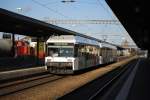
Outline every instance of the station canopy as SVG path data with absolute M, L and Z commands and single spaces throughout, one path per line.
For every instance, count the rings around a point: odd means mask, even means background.
M 149 8 L 150 10 L 149 1 L 147 0 L 106 0 L 106 1 L 110 7 L 116 15 L 125 28 L 128 32 L 129 34 L 135 42 L 139 48 L 143 49 L 147 49 L 150 50 L 150 23 Z
M 63 28 L 59 27 L 55 25 L 50 24 L 39 20 L 22 15 L 16 13 L 0 8 L 0 32 L 5 32 L 15 34 L 30 36 L 37 37 L 48 37 L 52 35 L 74 35 L 83 37 L 95 40 L 101 42 L 102 42 L 102 41 L 93 37 L 88 36 L 80 33 Z M 113 45 L 118 47 L 119 48 L 123 48 L 117 45 L 111 44 Z
M 49 24 L 45 22 L 32 18 L 22 15 L 16 13 L 0 8 L 0 30 L 1 32 L 5 32 L 14 34 L 18 34 L 22 35 L 31 36 L 39 37 L 43 36 L 60 35 L 77 35 L 86 37 L 86 35 L 80 34 L 76 32 L 66 29 L 59 27 L 55 25 Z M 88 38 L 90 38 L 89 36 Z

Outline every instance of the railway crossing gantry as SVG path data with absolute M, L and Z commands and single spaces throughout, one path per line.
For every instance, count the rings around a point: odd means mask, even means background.
M 105 20 L 107 19 L 103 20 L 74 20 L 76 19 L 72 20 L 62 20 L 58 19 L 60 20 L 56 19 L 58 20 L 52 19 L 44 19 L 45 22 L 52 24 L 109 24 L 120 25 L 120 22 L 117 20 Z

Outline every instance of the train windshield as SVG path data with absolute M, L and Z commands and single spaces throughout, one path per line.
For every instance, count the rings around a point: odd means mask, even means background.
M 74 50 L 73 46 L 48 46 L 47 52 L 47 56 L 58 57 L 73 57 L 74 55 Z

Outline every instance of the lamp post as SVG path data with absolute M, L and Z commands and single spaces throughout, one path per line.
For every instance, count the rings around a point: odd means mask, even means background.
M 23 10 L 21 9 L 23 8 L 18 7 L 17 9 L 16 7 L 17 13 L 20 13 L 21 14 Z

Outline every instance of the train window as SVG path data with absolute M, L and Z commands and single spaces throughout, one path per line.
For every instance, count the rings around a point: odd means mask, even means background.
M 47 50 L 48 54 L 46 55 L 50 56 L 54 56 L 52 57 L 58 56 L 58 48 L 48 48 L 48 52 Z
M 47 56 L 48 54 L 48 56 L 57 57 L 70 57 L 74 56 L 74 50 L 73 46 L 48 46 Z
M 3 35 L 3 39 L 11 39 L 11 34 L 8 33 L 4 33 Z
M 102 56 L 102 50 L 103 49 L 99 48 L 99 56 Z
M 83 56 L 84 50 L 84 46 L 82 45 L 78 45 L 78 57 L 79 57 Z
M 93 48 L 89 48 L 89 52 L 93 52 Z
M 63 57 L 66 56 L 64 57 L 69 57 L 73 56 L 74 52 L 73 54 L 73 48 L 60 48 L 59 52 L 59 56 Z
M 80 47 L 76 44 L 75 43 L 74 50 L 74 57 L 77 57 L 79 53 L 78 54 L 78 49 Z

